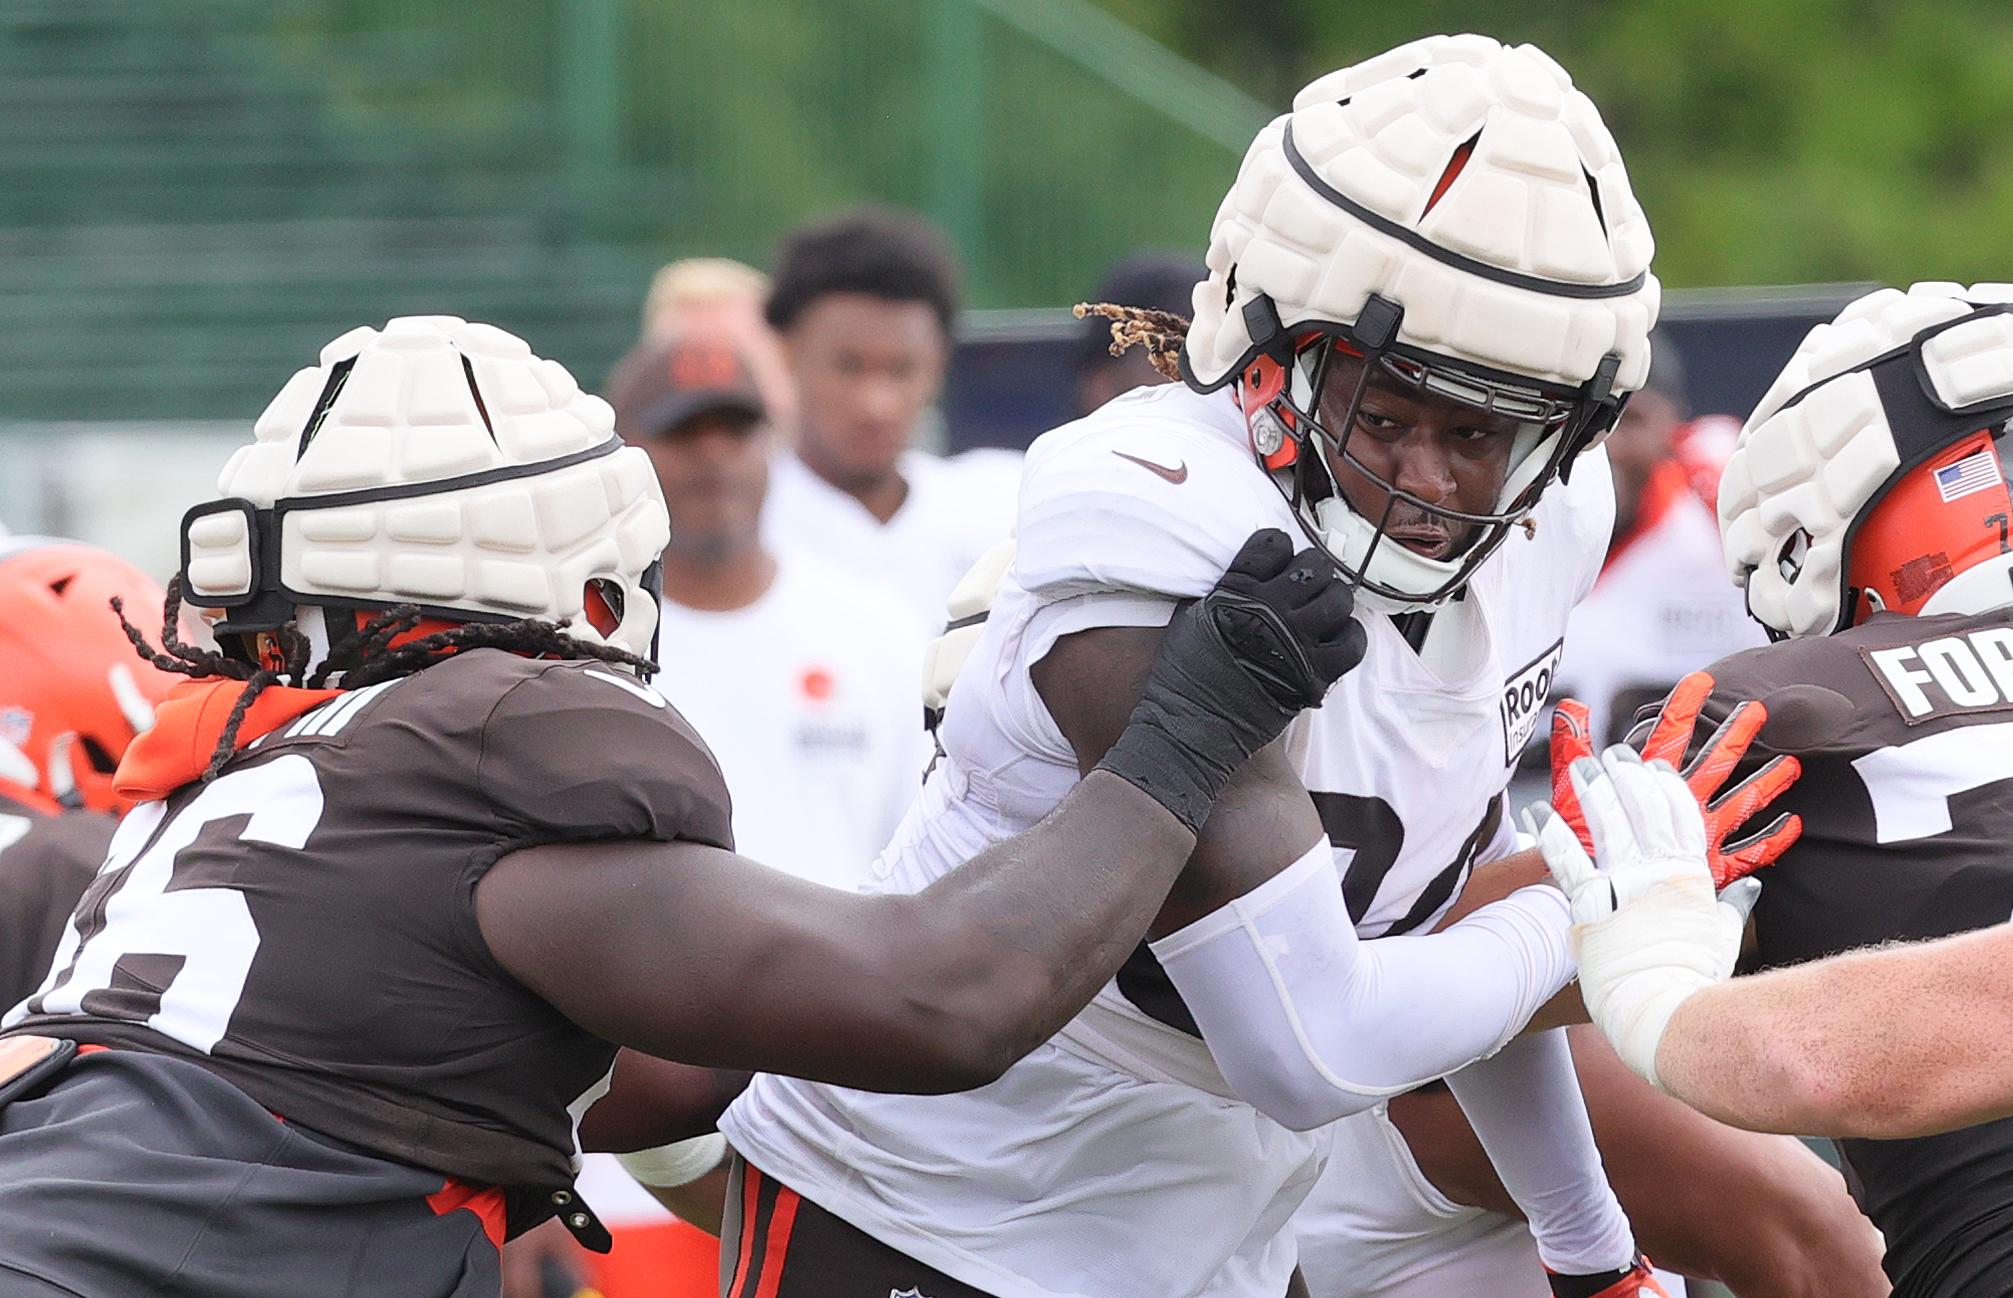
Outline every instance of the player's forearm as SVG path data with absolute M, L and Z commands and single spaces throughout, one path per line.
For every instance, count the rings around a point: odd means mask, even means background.
M 1223 1071 L 1238 1095 L 1284 1125 L 1304 1130 L 1368 1108 L 1382 1099 L 1464 1066 L 1500 1047 L 1571 973 L 1564 897 L 1554 890 L 1527 889 L 1444 933 L 1361 942 L 1356 938 L 1325 841 L 1295 864 L 1247 895 L 1152 946 L 1189 1008 Z
M 1160 804 L 1115 775 L 1093 772 L 1047 818 L 1021 835 L 993 845 L 917 894 L 857 897 L 825 889 L 793 887 L 747 917 L 764 931 L 708 967 L 684 1003 L 704 1009 L 700 1021 L 666 1020 L 655 1028 L 690 1057 L 718 1066 L 753 1068 L 868 1090 L 924 1094 L 962 1090 L 988 1083 L 1076 1015 L 1136 946 L 1193 845 L 1193 836 Z
M 659 1203 L 682 1220 L 715 1237 L 721 1235 L 728 1176 L 727 1168 L 724 1164 L 694 1181 L 674 1187 L 645 1187 Z
M 1049 816 L 1026 832 L 988 849 L 913 898 L 912 924 L 932 934 L 940 959 L 904 974 L 929 1022 L 919 1025 L 929 1040 L 982 1081 L 989 1080 L 1068 1022 L 1115 973 L 1140 940 L 1194 847 L 1194 836 L 1158 802 L 1110 772 L 1092 771 Z
M 715 1131 L 718 1118 L 751 1080 L 752 1073 L 695 1067 L 626 1050 L 619 1052 L 608 1092 L 591 1106 L 579 1123 L 578 1137 L 584 1152 L 625 1152 L 665 1145 Z
M 1533 848 L 1478 865 L 1471 873 L 1459 896 L 1433 930 L 1440 931 L 1458 922 L 1488 903 L 1503 899 L 1520 888 L 1549 881 L 1549 871 L 1540 852 Z
M 1543 1263 L 1556 1273 L 1585 1274 L 1628 1267 L 1637 1252 L 1629 1223 L 1608 1184 L 1576 1076 L 1566 1033 L 1562 1030 L 1521 1037 L 1490 1058 L 1448 1076 L 1447 1081 L 1501 1181 L 1530 1225 Z
M 2013 1113 L 2013 931 L 2002 927 L 1931 943 L 1856 953 L 1704 988 L 1683 1002 L 1673 1014 L 1656 1052 L 1656 1068 L 1664 1088 L 1713 1117 L 1751 1130 L 1898 1139 L 1949 1130 Z

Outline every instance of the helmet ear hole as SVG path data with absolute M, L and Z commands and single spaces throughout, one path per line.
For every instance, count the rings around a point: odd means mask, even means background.
M 587 580 L 583 592 L 584 615 L 595 631 L 605 638 L 613 634 L 622 622 L 625 605 L 624 592 L 619 584 L 607 578 L 598 577 Z
M 119 762 L 110 752 L 93 737 L 87 735 L 81 737 L 80 741 L 86 757 L 94 771 L 99 774 L 109 776 L 116 772 Z
M 1778 551 L 1777 562 L 1778 571 L 1785 582 L 1793 585 L 1802 572 L 1811 540 L 1809 533 L 1801 528 L 1797 528 L 1785 539 Z

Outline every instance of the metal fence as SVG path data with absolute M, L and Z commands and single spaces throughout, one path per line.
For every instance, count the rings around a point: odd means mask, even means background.
M 357 323 L 420 310 L 493 319 L 596 382 L 630 339 L 649 271 L 670 256 L 723 253 L 762 263 L 781 232 L 804 217 L 868 199 L 921 207 L 944 222 L 969 263 L 969 303 L 980 308 L 1060 305 L 1088 292 L 1106 265 L 1139 246 L 1199 250 L 1214 203 L 1266 109 L 1176 58 L 1081 0 L 308 0 L 14 0 L 0 19 L 0 419 L 244 419 L 328 338 Z

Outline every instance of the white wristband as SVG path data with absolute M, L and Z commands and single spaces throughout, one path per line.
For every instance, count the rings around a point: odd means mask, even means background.
M 634 1179 L 646 1186 L 668 1189 L 688 1184 L 706 1175 L 720 1165 L 727 1153 L 727 1142 L 722 1134 L 716 1132 L 702 1136 L 657 1147 L 615 1155 L 618 1160 Z

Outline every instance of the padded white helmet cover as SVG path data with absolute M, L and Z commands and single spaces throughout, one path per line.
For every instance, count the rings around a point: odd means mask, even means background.
M 1752 616 L 1781 634 L 1828 634 L 1840 627 L 1851 610 L 1843 607 L 1843 546 L 1852 524 L 1882 499 L 1902 461 L 1888 414 L 1871 374 L 1860 366 L 1908 344 L 1921 331 L 1972 313 L 1979 306 L 2013 301 L 2013 285 L 1925 282 L 1905 292 L 1885 287 L 1852 302 L 1832 322 L 1813 327 L 1748 420 L 1720 481 L 1719 512 L 1726 561 L 1735 584 L 1745 586 Z M 1994 314 L 1956 325 L 1929 338 L 1922 348 L 1922 363 L 1944 407 L 1961 408 L 2013 398 L 2013 316 Z M 1809 539 L 1798 564 L 1780 562 L 1785 545 L 1800 529 Z
M 1399 343 L 1555 383 L 1579 385 L 1613 352 L 1621 361 L 1614 388 L 1634 391 L 1648 375 L 1648 333 L 1657 315 L 1661 287 L 1647 271 L 1654 243 L 1615 146 L 1595 107 L 1556 62 L 1531 45 L 1509 48 L 1485 36 L 1427 37 L 1314 81 L 1254 140 L 1213 224 L 1208 258 L 1210 277 L 1196 288 L 1186 354 L 1191 373 L 1201 386 L 1214 387 L 1246 364 L 1254 346 L 1241 308 L 1260 292 L 1271 297 L 1283 323 L 1352 323 L 1372 292 L 1404 306 Z M 1286 147 L 1289 127 L 1295 152 L 1321 183 L 1427 244 L 1473 263 L 1549 285 L 1544 292 L 1452 265 L 1344 210 L 1297 172 Z M 1471 159 L 1429 213 L 1428 200 L 1460 147 L 1473 139 Z M 1639 286 L 1615 296 L 1573 296 L 1573 291 L 1626 285 L 1640 276 Z
M 669 539 L 668 516 L 647 454 L 634 446 L 588 456 L 614 441 L 613 412 L 603 399 L 583 392 L 563 365 L 535 357 L 526 343 L 501 329 L 448 316 L 414 316 L 346 333 L 321 350 L 320 365 L 296 373 L 254 424 L 255 441 L 235 452 L 219 477 L 219 492 L 265 509 L 286 500 L 279 536 L 280 581 L 305 604 L 321 594 L 348 604 L 400 604 L 557 621 L 576 637 L 647 655 L 657 621 L 658 605 L 641 580 Z M 244 514 L 220 513 L 194 519 L 187 532 L 189 598 L 243 589 L 250 576 Z M 600 577 L 621 591 L 621 623 L 604 638 L 584 617 L 585 584 Z M 315 498 L 420 486 L 396 498 L 317 508 Z M 307 428 L 337 366 L 355 361 L 311 437 Z M 503 470 L 532 470 L 491 483 L 426 491 L 423 486 Z

